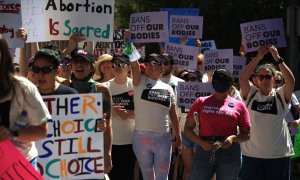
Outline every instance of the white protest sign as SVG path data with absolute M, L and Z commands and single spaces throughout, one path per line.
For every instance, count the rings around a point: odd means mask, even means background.
M 103 110 L 102 95 L 101 93 L 96 93 L 92 94 L 84 94 L 58 95 L 44 96 L 43 99 L 53 119 L 48 120 L 48 133 L 47 138 L 36 142 L 36 145 L 39 153 L 38 164 L 40 174 L 46 179 L 104 179 L 104 160 L 103 133 L 99 131 L 97 125 L 102 119 Z
M 207 50 L 216 50 L 217 48 L 214 40 L 209 40 L 205 41 L 201 41 L 201 52 L 203 53 Z
M 0 3 L 0 17 L 1 15 L 0 22 L 0 33 L 6 40 L 10 48 L 22 47 L 24 46 L 24 42 L 17 38 L 16 35 L 17 30 L 22 27 L 21 7 L 21 5 L 20 0 L 1 0 Z
M 20 48 L 11 48 L 9 49 L 12 59 L 13 59 L 13 63 L 18 64 L 19 64 L 20 58 Z
M 163 42 L 168 41 L 169 36 L 168 35 L 168 12 L 164 11 L 160 12 L 151 12 L 137 13 L 131 14 L 130 19 L 129 27 L 130 33 L 130 37 L 129 39 L 133 42 L 137 43 L 156 42 Z
M 45 12 L 44 11 L 44 5 L 46 1 L 36 0 L 23 0 L 21 1 L 22 13 L 22 21 L 23 27 L 27 33 L 28 37 L 26 42 L 35 42 L 50 41 L 49 35 L 48 37 L 47 35 L 49 30 L 48 25 L 49 22 L 47 21 Z
M 203 17 L 199 16 L 187 16 L 171 15 L 170 18 L 170 29 L 169 36 L 172 37 L 184 37 L 182 36 L 189 38 L 202 38 L 203 24 Z
M 180 106 L 190 107 L 198 97 L 208 96 L 214 93 L 215 92 L 213 88 L 211 83 L 190 82 L 178 82 L 178 86 L 176 87 L 177 93 L 177 105 Z
M 261 45 L 262 46 L 272 44 L 277 48 L 282 47 L 286 47 L 286 43 L 284 27 L 282 18 L 276 18 L 272 19 L 268 19 L 264 20 L 256 21 L 240 24 L 240 27 L 242 35 L 242 42 L 244 46 L 246 52 L 250 52 L 257 51 Z
M 233 73 L 232 71 L 233 78 L 239 78 L 244 69 L 245 69 L 246 65 L 246 58 L 244 57 L 237 56 L 233 56 Z
M 199 47 L 190 46 L 174 44 L 172 43 L 166 43 L 165 52 L 172 56 L 174 58 L 174 62 L 176 66 L 182 68 L 195 69 L 196 67 L 197 62 L 197 58 L 199 51 Z
M 204 55 L 205 59 L 204 68 L 205 72 L 214 71 L 218 69 L 226 69 L 230 71 L 231 72 L 233 72 L 233 49 L 219 49 L 215 50 L 211 50 L 205 51 Z

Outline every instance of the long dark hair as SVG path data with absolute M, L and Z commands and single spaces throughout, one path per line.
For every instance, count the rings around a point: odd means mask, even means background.
M 8 45 L 6 41 L 3 37 L 0 36 L 0 97 L 4 97 L 5 96 L 12 90 L 13 86 L 13 84 L 15 69 L 13 65 L 13 61 L 10 53 Z

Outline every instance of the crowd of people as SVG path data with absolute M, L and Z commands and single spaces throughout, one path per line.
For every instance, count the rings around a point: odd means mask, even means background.
M 240 77 L 239 86 L 236 85 L 230 71 L 226 69 L 218 69 L 213 72 L 204 72 L 204 57 L 200 52 L 197 59 L 197 66 L 193 69 L 179 69 L 175 66 L 173 56 L 163 53 L 153 52 L 140 59 L 132 59 L 129 53 L 104 54 L 96 58 L 91 55 L 87 49 L 78 48 L 77 44 L 85 40 L 84 36 L 74 33 L 70 38 L 68 46 L 63 51 L 52 45 L 40 48 L 36 42 L 31 44 L 35 50 L 30 58 L 25 57 L 24 49 L 22 49 L 17 73 L 9 52 L 9 48 L 4 38 L 0 37 L 0 141 L 10 139 L 22 153 L 27 160 L 37 169 L 38 153 L 33 142 L 45 138 L 47 134 L 47 120 L 52 118 L 43 101 L 42 96 L 53 95 L 87 93 L 103 93 L 103 120 L 98 126 L 100 130 L 104 132 L 104 173 L 108 175 L 111 180 L 129 180 L 142 178 L 146 180 L 156 180 L 176 179 L 177 171 L 173 162 L 172 154 L 178 154 L 182 157 L 184 170 L 180 179 L 186 180 L 211 179 L 237 179 L 250 180 L 255 179 L 282 180 L 289 179 L 292 170 L 291 157 L 294 153 L 291 137 L 297 133 L 292 134 L 289 128 L 298 126 L 300 109 L 299 103 L 293 94 L 295 82 L 294 76 L 274 45 L 261 46 L 256 55 L 248 64 Z M 211 83 L 215 91 L 212 95 L 198 98 L 190 107 L 177 106 L 176 99 L 178 82 L 194 82 Z M 26 43 L 27 35 L 25 29 L 20 28 L 15 35 Z M 270 64 L 262 63 L 266 54 L 271 54 Z M 287 115 L 293 107 L 292 120 L 288 121 Z M 27 120 L 19 123 L 20 117 L 25 114 Z M 295 161 L 295 169 L 300 169 L 300 165 Z M 141 170 L 142 177 L 136 172 L 137 168 Z M 198 40 L 196 46 L 200 47 Z

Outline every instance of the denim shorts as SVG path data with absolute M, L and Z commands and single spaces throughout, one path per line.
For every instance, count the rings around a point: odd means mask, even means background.
M 185 148 L 188 149 L 195 148 L 196 146 L 196 144 L 190 140 L 189 139 L 184 132 L 181 132 L 182 138 L 182 142 Z

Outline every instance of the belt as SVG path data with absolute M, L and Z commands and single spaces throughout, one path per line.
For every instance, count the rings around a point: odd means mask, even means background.
M 205 141 L 214 141 L 212 142 L 219 141 L 224 141 L 226 137 L 224 136 L 200 136 L 201 139 Z

